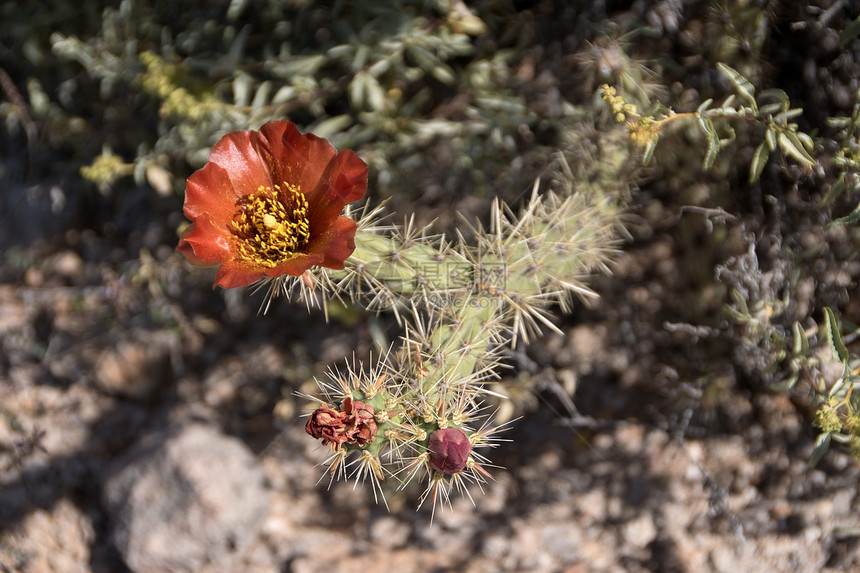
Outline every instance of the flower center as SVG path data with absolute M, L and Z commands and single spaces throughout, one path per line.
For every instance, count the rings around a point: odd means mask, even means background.
M 270 268 L 276 266 L 293 255 L 306 245 L 310 237 L 307 213 L 309 204 L 297 186 L 286 183 L 274 186 L 274 190 L 270 187 L 260 186 L 256 193 L 249 195 L 238 202 L 239 209 L 233 216 L 231 232 L 238 238 L 238 251 L 241 258 L 247 261 Z

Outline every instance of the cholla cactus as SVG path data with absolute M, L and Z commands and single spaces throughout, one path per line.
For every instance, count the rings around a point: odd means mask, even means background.
M 259 186 L 272 189 L 270 203 L 278 204 L 305 197 L 310 212 L 323 207 L 313 197 L 347 197 L 341 193 L 320 192 L 319 181 L 328 190 L 364 189 L 354 155 L 335 155 L 332 148 L 321 154 L 295 153 L 304 139 L 280 121 L 277 129 L 263 125 L 267 139 L 248 132 L 227 135 L 211 163 L 189 179 L 186 213 L 195 220 L 193 229 L 183 234 L 182 250 L 191 261 L 222 265 L 218 275 L 221 287 L 247 283 L 246 277 L 260 278 L 271 296 L 298 291 L 308 303 L 342 296 L 366 303 L 369 309 L 394 311 L 404 329 L 401 344 L 365 366 L 356 360 L 318 382 L 321 394 L 307 420 L 306 432 L 332 450 L 328 462 L 330 477 L 372 481 L 375 494 L 382 494 L 381 482 L 393 478 L 405 485 L 416 478 L 429 480 L 420 504 L 430 499 L 434 507 L 454 490 L 468 494 L 467 483 L 482 483 L 491 476 L 489 460 L 476 450 L 495 444 L 502 427 L 493 425 L 484 405 L 487 382 L 496 378 L 503 348 L 534 336 L 543 328 L 559 331 L 552 319 L 551 304 L 568 311 L 574 297 L 596 296 L 582 282 L 589 273 L 605 269 L 618 233 L 617 217 L 605 199 L 590 199 L 580 194 L 540 194 L 536 183 L 530 200 L 518 215 L 500 202 L 493 203 L 489 228 L 473 227 L 469 242 L 460 234 L 452 240 L 415 227 L 411 218 L 401 227 L 379 225 L 379 210 L 364 211 L 355 222 L 321 230 L 317 240 L 312 217 L 308 248 L 283 253 L 264 248 L 274 259 L 254 268 L 242 248 L 249 244 L 266 246 L 273 229 L 283 230 L 277 209 L 266 212 L 273 220 L 239 228 L 229 222 L 247 219 L 248 195 Z M 327 237 L 337 238 L 347 227 L 354 232 L 354 249 L 344 257 L 311 265 L 291 263 L 296 256 L 306 263 L 315 239 L 323 246 Z M 290 146 L 274 141 L 254 147 L 235 146 L 242 153 L 231 163 L 226 154 L 235 141 L 268 141 L 275 132 L 293 134 Z M 201 207 L 208 192 L 215 196 L 216 214 L 208 214 Z M 279 162 L 306 158 L 307 164 L 283 167 Z M 330 220 L 351 197 L 326 212 Z M 284 158 L 270 152 L 283 147 Z M 244 281 L 225 280 L 235 273 Z M 252 173 L 254 185 L 243 182 Z M 321 155 L 329 161 L 313 163 Z

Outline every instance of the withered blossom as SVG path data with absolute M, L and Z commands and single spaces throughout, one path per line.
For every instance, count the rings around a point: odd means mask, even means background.
M 362 446 L 372 443 L 376 436 L 377 426 L 373 407 L 361 401 L 353 401 L 351 397 L 345 397 L 342 404 L 342 411 L 335 410 L 326 405 L 321 406 L 313 412 L 306 425 L 306 433 L 317 439 L 322 439 L 324 445 L 328 445 L 336 450 L 343 444 L 351 444 Z
M 307 433 L 316 439 L 322 439 L 323 445 L 329 445 L 336 449 L 348 440 L 347 414 L 335 410 L 323 405 L 313 412 L 307 423 L 305 429 Z
M 351 397 L 346 397 L 343 402 L 344 411 L 348 416 L 347 421 L 349 438 L 349 442 L 362 446 L 371 443 L 375 438 L 377 431 L 377 426 L 373 407 L 361 401 L 352 401 Z

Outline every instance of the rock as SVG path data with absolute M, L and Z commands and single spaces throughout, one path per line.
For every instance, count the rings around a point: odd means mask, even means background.
M 401 520 L 391 516 L 382 516 L 372 521 L 370 525 L 370 538 L 371 542 L 375 547 L 389 549 L 394 549 L 406 545 L 412 532 L 410 525 Z
M 91 560 L 90 545 L 95 537 L 91 522 L 73 503 L 66 499 L 62 499 L 50 510 L 39 509 L 29 514 L 12 535 L 0 535 L 0 570 L 20 571 L 24 573 L 51 573 L 55 572 L 78 573 L 89 573 Z
M 193 424 L 176 431 L 159 433 L 140 442 L 119 462 L 106 481 L 103 495 L 106 508 L 113 524 L 114 544 L 127 565 L 135 572 L 148 573 L 196 571 L 207 565 L 207 571 L 230 571 L 232 562 L 256 537 L 268 513 L 268 492 L 264 485 L 264 475 L 255 457 L 239 440 L 225 436 L 209 426 Z
M 170 348 L 178 344 L 177 336 L 166 333 L 139 329 L 131 334 L 127 340 L 122 340 L 101 350 L 94 368 L 94 381 L 99 388 L 109 394 L 140 400 L 149 400 L 170 381 Z
M 643 549 L 657 537 L 658 531 L 653 519 L 649 514 L 644 513 L 624 524 L 621 529 L 625 542 L 636 548 Z

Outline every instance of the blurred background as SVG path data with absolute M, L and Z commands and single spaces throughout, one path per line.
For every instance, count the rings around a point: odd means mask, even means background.
M 837 310 L 848 333 L 860 323 L 856 292 L 860 235 L 854 227 L 823 228 L 856 206 L 857 140 L 860 4 L 852 0 L 481 1 L 397 0 L 370 2 L 283 0 L 0 1 L 0 571 L 336 571 L 814 571 L 859 569 L 856 460 L 834 447 L 813 470 L 806 465 L 815 441 L 815 391 L 789 361 L 793 323 L 814 335 L 824 306 Z M 370 165 L 369 203 L 387 201 L 394 223 L 410 216 L 447 234 L 461 226 L 457 213 L 486 222 L 493 197 L 519 206 L 534 186 L 610 197 L 629 232 L 608 275 L 589 283 L 602 297 L 556 320 L 561 330 L 513 351 L 496 389 L 510 398 L 496 405 L 503 420 L 518 418 L 491 457 L 495 480 L 431 514 L 429 504 L 414 511 L 423 486 L 386 489 L 387 509 L 367 486 L 330 482 L 320 464 L 326 452 L 303 433 L 301 392 L 311 393 L 328 368 L 397 340 L 401 332 L 391 316 L 367 314 L 359 305 L 333 307 L 330 318 L 279 298 L 260 316 L 261 292 L 212 290 L 212 270 L 192 268 L 176 251 L 185 179 L 204 164 L 211 146 L 228 131 L 257 128 L 270 119 L 286 119 L 357 154 Z M 774 155 L 757 183 L 749 184 L 749 166 L 763 131 L 753 123 L 732 123 L 713 168 L 702 169 L 707 143 L 694 121 L 667 130 L 647 168 L 600 96 L 600 85 L 611 84 L 643 110 L 693 111 L 709 97 L 720 103 L 733 92 L 717 63 L 738 69 L 760 92 L 781 89 L 803 113 L 793 121 L 815 138 L 816 167 L 810 170 Z

